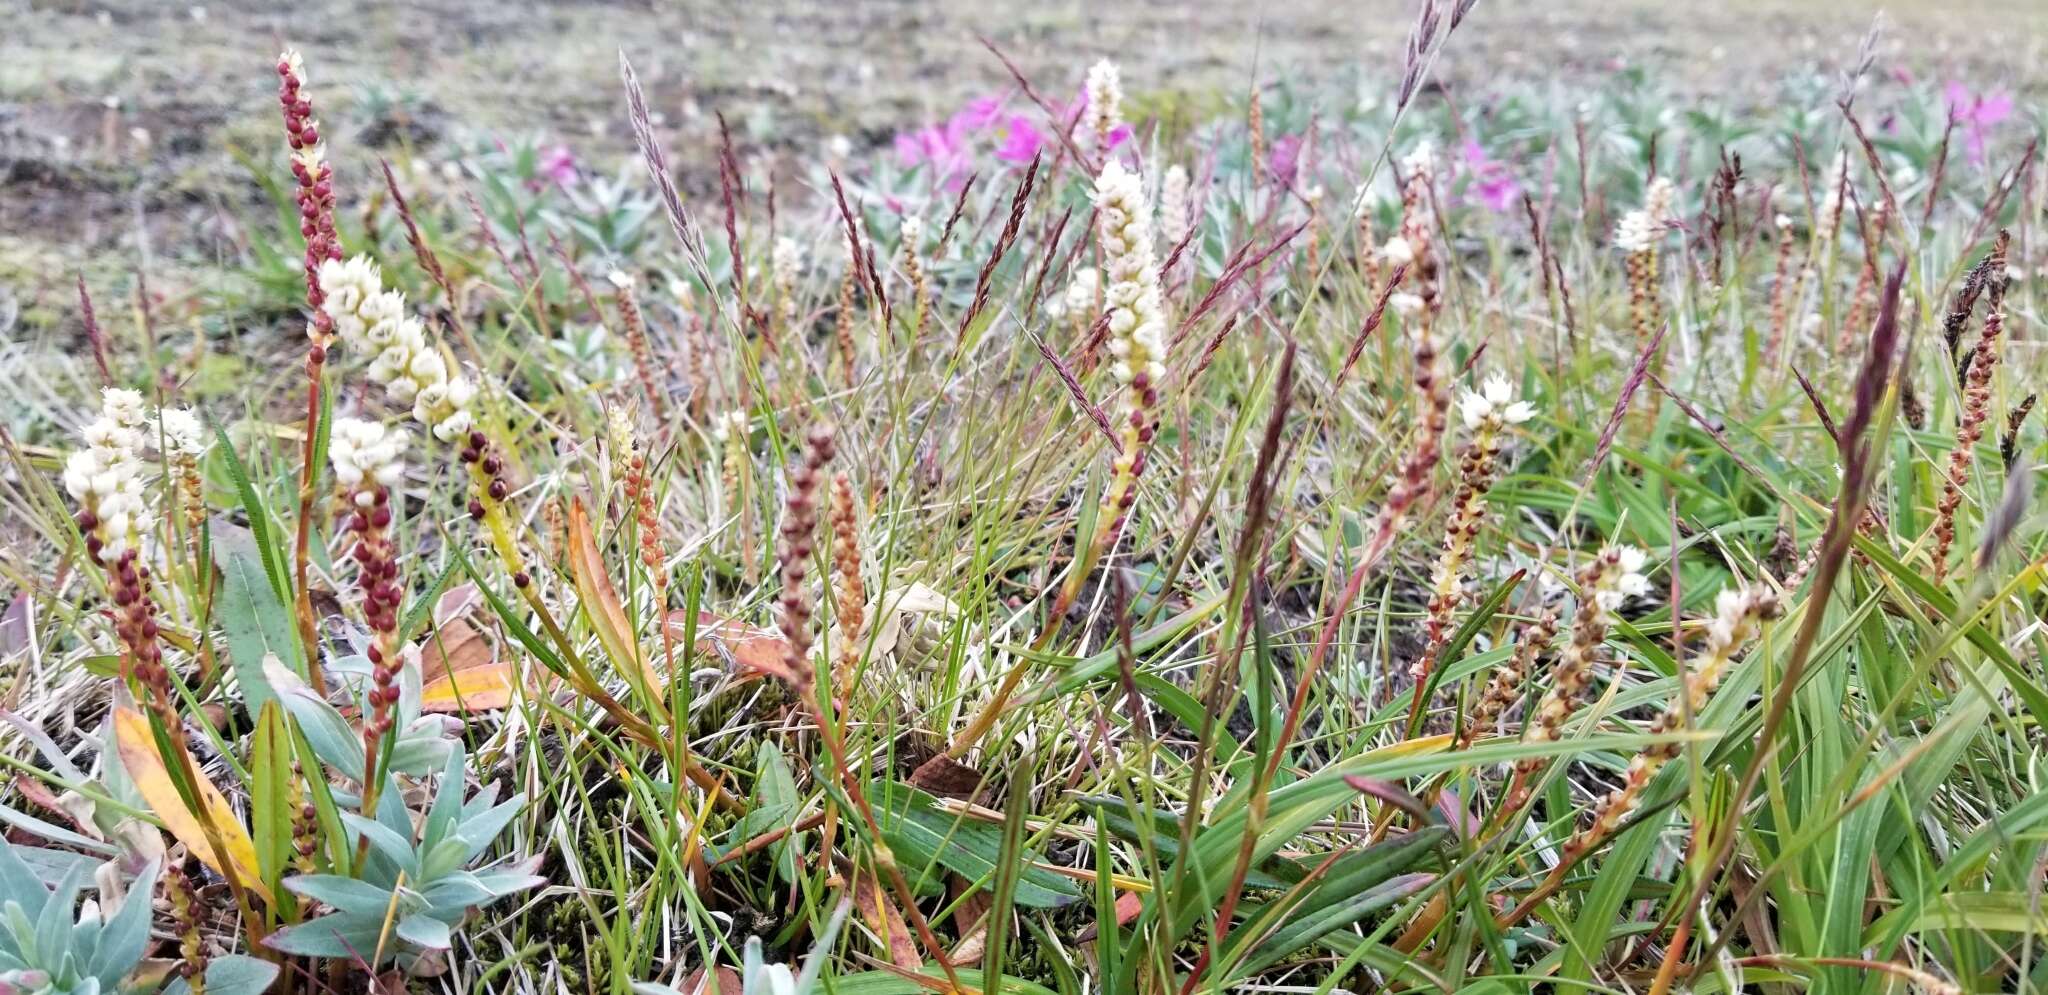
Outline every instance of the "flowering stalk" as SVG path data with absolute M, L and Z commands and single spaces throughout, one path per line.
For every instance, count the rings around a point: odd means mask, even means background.
M 659 537 L 659 523 L 655 512 L 652 485 L 645 457 L 636 437 L 631 416 L 624 408 L 613 407 L 608 415 L 608 440 L 611 456 L 624 484 L 626 506 L 635 519 L 641 561 L 658 592 L 665 590 L 668 582 L 662 567 L 663 558 Z
M 1360 196 L 1356 212 L 1357 244 L 1360 248 L 1358 255 L 1364 290 L 1370 295 L 1378 293 L 1381 279 L 1380 262 L 1382 256 L 1372 220 L 1372 208 L 1364 196 Z
M 1249 92 L 1247 111 L 1247 138 L 1251 177 L 1255 185 L 1262 180 L 1262 165 L 1266 160 L 1266 149 L 1264 116 L 1259 88 L 1255 84 Z
M 1461 418 L 1473 437 L 1461 457 L 1458 483 L 1442 548 L 1436 564 L 1427 615 L 1425 647 L 1409 671 L 1418 686 L 1414 706 L 1418 715 L 1423 701 L 1421 689 L 1450 635 L 1456 611 L 1463 600 L 1462 569 L 1483 524 L 1502 431 L 1528 420 L 1536 413 L 1529 402 L 1512 400 L 1512 388 L 1504 377 L 1496 375 L 1486 380 L 1480 392 L 1467 391 L 1459 403 Z
M 164 661 L 150 567 L 140 559 L 141 538 L 154 528 L 156 516 L 145 498 L 143 448 L 148 421 L 141 395 L 133 389 L 103 388 L 101 414 L 81 432 L 88 446 L 68 457 L 61 482 L 79 507 L 76 518 L 90 560 L 105 572 L 116 634 L 122 646 L 120 671 L 140 702 L 154 717 L 167 744 L 165 759 L 190 784 L 198 784 L 203 777 L 189 750 L 189 737 L 174 700 L 169 671 Z M 261 940 L 264 922 L 255 916 L 242 880 L 230 871 L 226 878 L 252 943 Z M 209 807 L 199 806 L 195 813 L 208 844 L 216 854 L 226 851 Z
M 1647 344 L 1655 334 L 1661 318 L 1656 292 L 1658 268 L 1658 244 L 1672 219 L 1675 188 L 1667 177 L 1657 177 L 1647 188 L 1643 207 L 1627 213 L 1617 225 L 1614 242 L 1626 255 L 1627 279 L 1630 295 L 1630 313 L 1639 344 Z
M 1169 252 L 1186 240 L 1194 226 L 1193 206 L 1191 200 L 1189 173 L 1182 165 L 1174 164 L 1167 169 L 1162 180 L 1159 201 L 1159 221 L 1161 233 Z
M 785 236 L 776 239 L 771 252 L 771 277 L 776 299 L 778 318 L 783 327 L 782 334 L 794 336 L 797 316 L 797 283 L 801 273 L 803 260 L 801 249 L 794 240 Z
M 1061 301 L 1061 309 L 1073 325 L 1072 337 L 1077 346 L 1086 342 L 1095 321 L 1101 310 L 1101 288 L 1099 271 L 1092 267 L 1081 267 L 1074 271 Z
M 1310 654 L 1308 665 L 1300 673 L 1276 742 L 1283 746 L 1292 740 L 1307 706 L 1313 678 L 1325 661 L 1350 604 L 1359 594 L 1370 571 L 1391 548 L 1410 511 L 1429 489 L 1431 475 L 1441 458 L 1441 443 L 1447 423 L 1450 395 L 1437 367 L 1438 352 L 1430 332 L 1427 306 L 1415 295 L 1389 293 L 1386 299 L 1400 303 L 1399 298 L 1409 298 L 1413 305 L 1403 305 L 1403 311 L 1418 318 L 1413 324 L 1413 382 L 1419 405 L 1419 423 L 1415 428 L 1413 446 L 1400 467 L 1399 476 L 1375 516 L 1368 543 L 1342 587 L 1326 608 L 1325 621 Z M 1269 778 L 1277 770 L 1285 751 L 1280 748 L 1269 755 L 1266 772 Z M 1398 235 L 1389 244 L 1406 250 L 1411 244 Z M 1396 283 L 1404 277 L 1407 267 L 1397 267 L 1392 278 Z M 1426 256 L 1409 256 L 1412 261 Z
M 813 642 L 810 624 L 814 609 L 806 580 L 814 546 L 818 515 L 817 499 L 822 472 L 836 454 L 836 433 L 830 424 L 819 420 L 809 428 L 800 460 L 789 474 L 778 553 L 782 589 L 776 619 L 786 646 L 777 676 L 788 683 L 810 715 L 846 793 L 869 830 L 873 859 L 880 877 L 889 883 L 902 910 L 928 951 L 937 956 L 952 991 L 964 990 L 949 961 L 939 952 L 943 949 L 919 908 L 906 878 L 885 841 L 837 724 L 829 719 L 817 691 L 816 673 L 809 655 Z
M 1524 684 L 1542 652 L 1546 650 L 1555 634 L 1559 620 L 1557 610 L 1547 608 L 1535 619 L 1522 626 L 1516 645 L 1508 660 L 1495 670 L 1467 722 L 1458 746 L 1459 750 L 1469 749 L 1480 735 L 1494 728 L 1499 717 L 1521 696 Z
M 1932 556 L 1933 579 L 1939 584 L 1948 573 L 1947 560 L 1955 539 L 1955 516 L 1974 461 L 1974 447 L 1982 436 L 1989 414 L 1992 377 L 2000 358 L 1999 345 L 2004 319 L 2003 304 L 2009 233 L 2001 229 L 1988 260 L 1990 276 L 1985 285 L 1986 311 L 1982 334 L 1969 356 L 1954 444 L 1949 454 L 1948 467 L 1937 508 Z
M 903 219 L 900 234 L 899 263 L 906 281 L 912 290 L 914 316 L 911 345 L 913 356 L 928 327 L 932 302 L 929 278 L 918 254 L 923 237 L 923 221 L 915 216 Z
M 793 683 L 802 696 L 812 693 L 815 676 L 809 658 L 812 636 L 809 623 L 814 610 L 806 580 L 813 551 L 818 513 L 817 491 L 823 468 L 836 453 L 836 440 L 830 426 L 819 422 L 808 435 L 800 462 L 790 471 L 778 552 L 781 587 L 777 621 L 785 642 L 784 662 Z
M 1716 616 L 1708 627 L 1706 644 L 1685 676 L 1682 689 L 1650 725 L 1649 732 L 1660 735 L 1682 730 L 1689 718 L 1700 713 L 1732 662 L 1737 650 L 1760 631 L 1761 623 L 1778 615 L 1780 606 L 1776 595 L 1762 584 L 1722 591 L 1716 599 Z M 1635 809 L 1645 788 L 1661 767 L 1679 755 L 1681 746 L 1673 741 L 1648 745 L 1631 760 L 1623 784 L 1594 803 L 1592 823 L 1565 843 L 1558 860 L 1541 883 L 1498 923 L 1503 927 L 1518 922 L 1561 886 L 1568 871 L 1608 838 Z
M 137 391 L 111 387 L 103 389 L 100 416 L 81 431 L 87 447 L 68 457 L 62 479 L 69 494 L 80 506 L 78 521 L 90 556 L 96 564 L 106 567 L 109 559 L 131 550 L 153 526 L 156 518 L 147 500 L 143 478 L 145 464 L 142 452 L 147 421 L 143 398 Z
M 1085 83 L 1086 105 L 1086 124 L 1094 139 L 1096 151 L 1106 153 L 1109 148 L 1111 135 L 1121 123 L 1121 105 L 1123 96 L 1118 66 L 1108 59 L 1102 59 L 1090 68 Z
M 185 867 L 174 864 L 166 870 L 163 880 L 164 895 L 170 908 L 174 932 L 178 939 L 179 962 L 174 969 L 177 975 L 186 980 L 189 995 L 204 995 L 204 978 L 208 961 L 202 942 L 201 929 L 203 916 L 198 897 Z M 133 900 L 147 900 L 146 896 L 135 896 Z M 188 863 L 196 864 L 196 860 L 188 858 Z M 191 873 L 198 873 L 195 866 Z
M 303 771 L 298 762 L 294 760 L 290 780 L 292 867 L 300 873 L 313 873 L 315 869 L 314 856 L 317 850 L 320 837 L 317 808 L 309 795 Z
M 731 411 L 715 419 L 712 426 L 712 435 L 722 451 L 721 468 L 721 484 L 726 497 L 729 515 L 736 513 L 739 519 L 740 542 L 744 576 L 750 585 L 758 577 L 758 566 L 753 541 L 752 504 L 748 494 L 751 483 L 751 463 L 748 442 L 750 418 L 745 411 Z
M 621 321 L 635 365 L 636 373 L 649 402 L 650 410 L 658 422 L 665 423 L 667 418 L 664 395 L 657 375 L 650 341 L 644 319 L 633 293 L 634 280 L 630 274 L 614 269 L 606 277 L 615 289 L 615 299 L 620 312 Z
M 835 313 L 834 336 L 836 345 L 841 358 L 844 382 L 849 388 L 855 385 L 857 369 L 857 351 L 854 331 L 856 323 L 856 293 L 855 264 L 850 263 L 843 274 Z
M 1431 333 L 1430 307 L 1427 296 L 1415 312 L 1418 317 L 1412 335 L 1413 386 L 1421 409 L 1413 447 L 1401 468 L 1401 473 L 1379 513 L 1379 531 L 1391 532 L 1400 528 L 1413 506 L 1428 489 L 1430 474 L 1440 460 L 1442 440 L 1447 426 L 1450 399 L 1448 386 L 1437 367 L 1438 350 Z M 1416 261 L 1427 260 L 1427 255 L 1417 255 Z
M 861 558 L 855 495 L 848 475 L 842 470 L 833 476 L 829 520 L 832 532 L 833 563 L 835 576 L 834 609 L 839 631 L 833 670 L 834 694 L 843 701 L 859 658 L 863 633 L 865 592 L 861 572 Z
M 205 519 L 206 512 L 199 463 L 209 449 L 211 443 L 199 418 L 188 408 L 163 409 L 159 416 L 166 467 L 175 482 L 175 500 L 184 524 L 191 535 L 196 556 L 197 534 Z
M 1165 374 L 1165 318 L 1148 208 L 1140 177 L 1113 159 L 1102 168 L 1094 193 L 1105 272 L 1112 373 L 1122 390 L 1118 411 L 1118 449 L 1096 518 L 1095 532 L 1086 543 L 1077 542 L 1076 557 L 1047 614 L 1034 648 L 1043 650 L 1078 597 L 1094 563 L 1121 532 L 1136 495 L 1136 485 L 1145 468 L 1147 449 L 1154 436 L 1159 385 Z M 1006 674 L 989 701 L 954 740 L 946 754 L 957 759 L 987 732 L 1023 678 L 1026 660 L 1022 657 Z
M 1875 303 L 1875 292 L 1878 278 L 1877 255 L 1886 233 L 1888 217 L 1885 202 L 1880 200 L 1868 211 L 1868 224 L 1861 225 L 1864 259 L 1851 300 L 1851 305 L 1838 330 L 1837 354 L 1849 355 L 1858 330 L 1867 328 L 1867 317 Z
M 510 493 L 501 456 L 478 426 L 472 410 L 477 388 L 465 377 L 452 372 L 439 344 L 428 339 L 424 323 L 410 313 L 403 293 L 384 288 L 378 268 L 364 256 L 358 256 L 347 261 L 332 260 L 321 267 L 320 280 L 326 292 L 323 308 L 338 336 L 353 349 L 375 357 L 365 372 L 396 402 L 411 405 L 412 416 L 440 443 L 463 445 L 458 454 L 468 469 L 470 497 L 465 508 L 471 518 L 484 526 L 493 547 L 529 606 L 553 629 L 552 615 L 530 588 L 524 560 L 501 505 Z
M 1660 735 L 1682 730 L 1689 717 L 1699 714 L 1724 676 L 1740 646 L 1755 635 L 1763 621 L 1776 617 L 1780 608 L 1776 594 L 1763 585 L 1721 591 L 1716 601 L 1716 616 L 1708 627 L 1706 647 L 1693 661 L 1680 696 L 1675 698 L 1650 725 L 1649 732 Z M 1565 845 L 1564 853 L 1566 864 L 1579 858 L 1603 841 L 1633 809 L 1641 793 L 1657 770 L 1681 752 L 1677 742 L 1650 745 L 1632 759 L 1623 785 L 1609 793 L 1597 804 L 1591 826 Z
M 1610 546 L 1601 550 L 1577 575 L 1581 601 L 1573 619 L 1570 637 L 1553 670 L 1551 683 L 1524 731 L 1523 742 L 1535 744 L 1557 741 L 1566 719 L 1573 713 L 1590 683 L 1598 652 L 1613 621 L 1615 612 L 1629 597 L 1647 594 L 1650 586 L 1642 571 L 1648 559 L 1643 550 L 1630 546 Z M 1545 764 L 1543 757 L 1518 761 L 1508 798 L 1498 814 L 1502 821 L 1527 803 L 1532 778 Z
M 653 588 L 653 603 L 665 613 L 669 580 L 664 564 L 665 558 L 660 539 L 661 529 L 655 503 L 653 483 L 646 457 L 637 439 L 631 414 L 623 407 L 612 407 L 608 416 L 608 447 L 615 472 L 623 476 L 626 507 L 634 519 L 641 562 Z M 670 625 L 661 625 L 665 679 L 672 680 L 674 671 L 673 637 Z
M 332 339 L 332 325 L 323 308 L 322 268 L 342 255 L 334 223 L 334 196 L 331 165 L 327 162 L 317 123 L 313 120 L 311 99 L 302 90 L 305 73 L 302 58 L 296 49 L 286 49 L 275 66 L 280 79 L 279 97 L 295 183 L 294 195 L 305 245 L 303 262 L 309 311 L 307 366 L 308 388 L 294 556 L 294 574 L 299 635 L 308 660 L 316 660 L 318 647 L 308 579 L 310 539 L 317 466 L 314 458 L 326 351 Z M 320 666 L 308 667 L 311 684 L 318 691 L 325 691 Z
M 1165 318 L 1152 238 L 1140 176 L 1111 161 L 1098 179 L 1095 199 L 1102 222 L 1101 238 L 1108 285 L 1106 291 L 1113 376 L 1122 388 L 1120 450 L 1113 463 L 1113 477 L 1103 500 L 1104 519 L 1110 525 L 1097 533 L 1096 545 L 1100 550 L 1119 529 L 1134 500 L 1137 480 L 1144 470 L 1145 451 L 1154 436 L 1159 383 L 1164 380 Z
M 1321 232 L 1323 219 L 1321 208 L 1325 190 L 1319 180 L 1319 169 L 1316 159 L 1316 129 L 1312 126 L 1301 135 L 1296 156 L 1294 188 L 1308 210 L 1306 237 L 1306 271 L 1311 281 L 1319 280 L 1323 272 L 1321 261 Z M 1309 296 L 1314 296 L 1318 288 L 1310 285 Z
M 1815 233 L 1822 246 L 1831 246 L 1838 237 L 1841 223 L 1849 195 L 1848 167 L 1849 155 L 1848 148 L 1843 146 L 1837 159 L 1826 175 L 1823 185 L 1823 198 L 1819 207 L 1820 229 Z
M 1781 213 L 1775 217 L 1776 243 L 1775 277 L 1771 295 L 1770 331 L 1764 353 L 1766 361 L 1774 364 L 1780 359 L 1787 328 L 1790 307 L 1796 287 L 1793 278 L 1793 243 L 1792 220 L 1788 215 Z
M 142 697 L 177 730 L 172 737 L 182 745 L 182 722 L 178 721 L 163 669 L 155 602 L 151 596 L 151 569 L 139 560 L 138 550 L 143 536 L 153 529 L 157 519 L 145 494 L 143 449 L 148 422 L 142 396 L 133 389 L 103 388 L 100 416 L 81 431 L 87 446 L 68 457 L 62 481 L 79 508 L 76 519 L 89 557 L 106 572 L 114 608 L 116 633 L 123 647 L 121 672 L 149 693 Z
M 399 697 L 397 682 L 399 670 L 398 619 L 401 597 L 393 536 L 390 491 L 402 479 L 403 469 L 400 459 L 407 441 L 404 431 L 376 422 L 345 418 L 335 421 L 329 451 L 337 481 L 344 489 L 352 510 L 345 526 L 356 538 L 349 557 L 357 564 L 357 584 L 364 600 L 363 613 L 373 638 L 368 654 L 373 670 L 362 734 L 364 754 L 363 812 L 374 813 L 380 782 L 381 744 L 392 723 L 392 710 Z
M 365 373 L 382 386 L 391 401 L 411 406 L 412 417 L 441 442 L 453 444 L 469 435 L 477 424 L 472 409 L 476 388 L 465 376 L 452 372 L 439 343 L 429 339 L 424 323 L 410 312 L 404 293 L 384 287 L 378 267 L 363 255 L 345 261 L 331 260 L 320 267 L 319 280 L 325 290 L 323 312 L 343 344 L 372 359 Z
M 1415 278 L 1425 336 L 1427 327 L 1441 307 L 1439 275 L 1433 246 L 1430 203 L 1434 186 L 1435 157 L 1433 146 L 1424 141 L 1402 161 L 1403 182 L 1402 187 L 1403 213 L 1399 234 L 1388 242 L 1385 253 L 1392 265 L 1410 265 Z
M 690 389 L 689 408 L 692 415 L 699 418 L 703 416 L 711 385 L 710 360 L 710 342 L 697 309 L 693 285 L 687 279 L 673 278 L 668 282 L 668 288 L 678 315 L 683 340 L 687 348 L 686 367 Z

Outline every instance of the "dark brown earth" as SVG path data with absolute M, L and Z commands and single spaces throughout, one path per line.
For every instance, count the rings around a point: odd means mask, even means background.
M 279 161 L 273 57 L 287 43 L 301 47 L 347 182 L 370 177 L 369 155 L 457 136 L 545 134 L 608 168 L 628 146 L 616 60 L 622 48 L 634 59 L 685 176 L 709 173 L 715 112 L 727 115 L 741 143 L 811 157 L 826 136 L 846 134 L 858 148 L 885 142 L 894 128 L 948 112 L 965 96 L 1006 86 L 1009 77 L 975 37 L 985 33 L 1050 92 L 1069 93 L 1090 61 L 1115 57 L 1133 94 L 1172 92 L 1212 97 L 1281 78 L 1341 95 L 1382 90 L 1396 73 L 1416 6 L 1404 0 L 1146 3 L 804 3 L 764 0 L 741 3 L 304 2 L 8 2 L 0 6 L 0 329 L 66 323 L 75 273 L 125 284 L 146 258 L 153 283 L 175 288 L 204 282 L 242 253 L 266 203 L 246 164 Z M 1512 81 L 1584 82 L 1639 63 L 1682 92 L 1761 96 L 1790 70 L 1833 73 L 1853 57 L 1878 4 L 1768 0 L 1670 4 L 1623 0 L 1514 3 L 1490 0 L 1457 31 L 1437 75 L 1452 88 Z M 2048 5 L 1970 0 L 1939 4 L 1910 1 L 1893 9 L 1881 61 L 2008 87 L 2025 81 L 2048 45 Z

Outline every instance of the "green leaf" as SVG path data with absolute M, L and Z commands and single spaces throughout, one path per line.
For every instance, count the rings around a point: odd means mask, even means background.
M 244 955 L 233 954 L 214 957 L 208 965 L 204 978 L 206 995 L 261 995 L 266 992 L 279 972 L 279 966 Z
M 411 842 L 380 822 L 349 812 L 340 812 L 340 817 L 345 826 L 368 841 L 372 851 L 385 857 L 412 878 L 416 879 L 420 877 L 416 852 Z
M 377 886 L 352 878 L 336 875 L 300 875 L 289 879 L 285 886 L 295 893 L 329 906 L 345 915 L 382 920 L 394 903 L 394 894 Z
M 320 759 L 353 781 L 360 781 L 364 774 L 364 756 L 361 739 L 341 713 L 277 663 L 266 664 L 267 677 L 278 693 L 277 700 L 296 721 L 301 732 Z
M 147 950 L 151 917 L 151 895 L 159 870 L 158 864 L 153 860 L 132 884 L 119 909 L 100 930 L 97 947 L 86 970 L 89 975 L 98 978 L 104 989 L 111 991 L 134 970 Z
M 396 933 L 398 937 L 415 946 L 428 950 L 447 950 L 452 944 L 451 929 L 447 923 L 428 915 L 409 915 L 397 922 Z
M 1117 838 L 1140 845 L 1148 838 L 1162 861 L 1170 863 L 1180 855 L 1180 816 L 1154 809 L 1149 812 L 1150 827 L 1140 826 L 1137 812 L 1123 799 L 1112 796 L 1085 796 L 1078 799 L 1079 804 L 1091 814 L 1104 829 Z M 1301 880 L 1306 873 L 1300 866 L 1276 857 L 1247 871 L 1246 885 L 1256 889 L 1284 889 Z
M 361 922 L 339 915 L 329 915 L 313 921 L 279 930 L 265 939 L 265 945 L 284 953 L 302 956 L 367 960 L 375 953 L 382 930 L 382 921 Z
M 838 995 L 924 995 L 944 989 L 945 975 L 940 968 L 934 966 L 921 969 L 919 973 L 934 979 L 935 984 L 926 986 L 885 971 L 872 971 L 847 976 L 834 981 L 831 988 Z M 985 975 L 979 970 L 956 967 L 955 972 L 963 985 L 994 995 L 1009 993 L 1016 995 L 1055 995 L 1052 990 L 1031 982 L 1009 976 L 1001 977 L 997 986 L 989 987 L 984 984 Z
M 1945 895 L 1931 907 L 1923 910 L 1911 927 L 1913 931 L 1954 930 L 2048 935 L 2048 912 L 2043 912 L 2037 897 L 2015 892 L 1992 892 L 1988 893 L 1957 893 Z
M 906 874 L 913 880 L 935 873 L 934 863 L 961 875 L 978 887 L 990 887 L 1002 853 L 1001 828 L 940 811 L 933 797 L 913 787 L 895 782 L 870 782 L 866 789 L 884 839 L 905 863 Z M 1079 887 L 1071 880 L 1034 865 L 1020 874 L 1015 893 L 1016 904 L 1037 908 L 1057 908 L 1080 899 Z M 1042 858 L 1026 850 L 1023 858 L 1038 862 Z
M 271 521 L 270 513 L 253 485 L 246 467 L 241 461 L 225 431 L 216 425 L 215 430 L 219 445 L 216 450 L 222 455 L 249 522 L 247 530 L 252 539 L 277 603 L 291 602 L 291 584 L 284 550 L 280 549 L 270 529 Z M 217 535 L 222 524 L 232 524 L 216 517 L 211 531 Z
M 1332 896 L 1336 901 L 1312 910 L 1304 910 L 1253 951 L 1251 958 L 1239 970 L 1239 975 L 1249 975 L 1304 949 L 1325 935 L 1355 923 L 1371 913 L 1384 909 L 1423 890 L 1436 880 L 1434 874 L 1403 874 L 1363 889 Z
M 249 714 L 258 714 L 277 694 L 263 671 L 264 658 L 274 655 L 301 679 L 306 675 L 301 649 L 293 631 L 293 618 L 265 577 L 265 565 L 252 532 L 220 520 L 213 523 L 211 548 L 223 582 L 216 603 L 220 621 L 226 637 L 229 658 Z
M 292 742 L 286 714 L 277 701 L 265 703 L 258 714 L 251 750 L 250 818 L 259 871 L 272 894 L 280 896 L 283 876 L 293 856 Z

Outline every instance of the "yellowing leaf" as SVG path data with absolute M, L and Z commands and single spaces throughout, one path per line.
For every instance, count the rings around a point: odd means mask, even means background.
M 612 584 L 596 545 L 588 514 L 579 500 L 570 501 L 567 534 L 568 544 L 567 557 L 573 581 L 586 616 L 607 653 L 622 672 L 637 666 L 640 679 L 651 692 L 660 693 L 664 685 L 649 661 L 639 651 L 634 629 Z
M 512 667 L 500 661 L 450 673 L 425 685 L 422 691 L 421 708 L 427 712 L 477 712 L 506 708 L 510 704 L 515 681 Z
M 122 762 L 145 801 L 169 831 L 206 865 L 236 881 L 272 904 L 275 898 L 260 878 L 253 840 L 220 791 L 202 777 L 195 783 L 199 798 L 226 851 L 225 861 L 213 849 L 201 820 L 187 808 L 172 780 L 146 716 L 129 706 L 116 707 L 114 721 L 118 752 Z
M 1395 743 L 1365 752 L 1360 758 L 1389 758 L 1415 756 L 1441 751 L 1452 743 L 1452 737 L 1448 734 L 1435 734 Z
M 421 646 L 421 670 L 423 681 L 422 709 L 429 712 L 480 712 L 508 707 L 517 679 L 513 666 L 499 661 L 491 644 L 477 628 L 458 618 L 445 621 Z

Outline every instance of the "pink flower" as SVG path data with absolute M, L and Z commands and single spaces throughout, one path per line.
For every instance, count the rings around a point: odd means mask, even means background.
M 1005 113 L 1000 98 L 990 96 L 971 99 L 944 122 L 896 134 L 893 145 L 899 161 L 905 168 L 928 165 L 935 180 L 948 190 L 959 191 L 972 171 L 977 150 L 990 145 L 997 160 L 1013 163 L 1029 162 L 1039 151 L 1045 140 L 1027 115 Z
M 538 175 L 560 187 L 570 186 L 578 180 L 580 176 L 575 156 L 569 148 L 563 145 L 557 145 L 543 151 L 540 156 L 538 166 Z
M 957 129 L 962 133 L 985 129 L 997 123 L 1001 116 L 1001 103 L 997 97 L 981 97 L 971 100 L 952 116 L 948 123 L 949 130 Z
M 994 152 L 998 159 L 1013 163 L 1027 163 L 1038 154 L 1045 140 L 1028 116 L 1020 114 L 1012 114 L 999 130 L 1003 141 Z
M 2004 92 L 1972 93 L 1962 81 L 1951 81 L 1945 89 L 1950 115 L 1963 127 L 1966 147 L 1971 163 L 1981 163 L 1984 159 L 1989 129 L 2005 120 L 2012 115 L 2014 107 L 2011 95 Z
M 1468 195 L 1495 213 L 1504 213 L 1512 209 L 1520 197 L 1521 191 L 1509 165 L 1491 159 L 1477 142 L 1468 140 L 1463 148 L 1466 167 L 1473 177 Z
M 970 155 L 965 144 L 965 129 L 957 126 L 955 121 L 945 126 L 933 125 L 907 132 L 899 132 L 893 141 L 900 163 L 907 168 L 922 165 L 930 165 L 932 174 L 941 184 L 951 189 L 959 189 L 971 167 Z
M 1273 177 L 1282 184 L 1291 186 L 1295 181 L 1303 141 L 1301 136 L 1290 134 L 1281 136 L 1275 140 L 1269 153 L 1268 168 Z
M 543 149 L 536 176 L 532 183 L 537 189 L 551 181 L 556 186 L 568 186 L 583 176 L 575 168 L 575 156 L 566 145 L 556 145 L 550 149 Z

